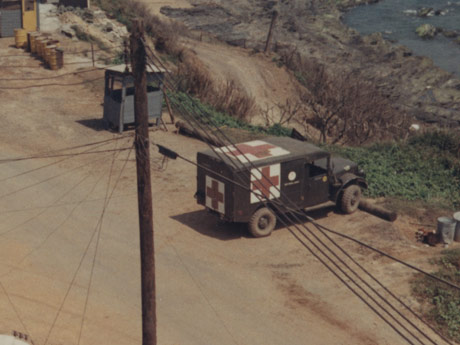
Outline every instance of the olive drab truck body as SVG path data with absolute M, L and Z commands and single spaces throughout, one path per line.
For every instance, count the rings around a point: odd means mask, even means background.
M 330 153 L 311 144 L 286 137 L 271 137 L 200 152 L 197 155 L 197 202 L 226 221 L 235 222 L 248 222 L 251 229 L 251 223 L 258 220 L 256 214 L 268 215 L 272 223 L 275 213 L 287 212 L 289 208 L 302 209 L 329 201 L 340 202 L 346 188 L 351 185 L 359 186 L 359 193 L 355 189 L 353 194 L 359 198 L 361 187 L 366 187 L 363 172 L 359 171 L 356 164 L 343 158 L 332 158 Z M 250 231 L 256 236 L 266 236 L 274 229 L 268 229 L 260 234 Z M 351 211 L 355 210 L 357 206 L 356 199 Z

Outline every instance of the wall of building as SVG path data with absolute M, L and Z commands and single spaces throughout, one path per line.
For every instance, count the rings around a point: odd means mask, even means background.
M 0 9 L 0 37 L 10 37 L 14 36 L 14 29 L 22 27 L 22 16 L 21 9 L 13 10 L 6 10 Z

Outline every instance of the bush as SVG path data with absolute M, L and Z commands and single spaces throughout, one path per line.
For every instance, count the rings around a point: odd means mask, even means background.
M 448 152 L 460 158 L 460 132 L 441 130 L 434 131 L 414 136 L 409 139 L 409 143 L 413 145 L 419 145 L 437 148 L 437 149 Z
M 309 109 L 300 119 L 301 124 L 305 126 L 311 125 L 320 132 L 320 141 L 324 143 L 328 142 L 352 145 L 358 145 L 385 140 L 402 138 L 406 134 L 409 123 L 407 115 L 392 107 L 392 101 L 388 96 L 381 92 L 374 82 L 361 78 L 358 70 L 345 70 L 335 71 L 316 59 L 302 57 L 296 48 L 292 49 L 288 49 L 280 52 L 282 61 L 291 71 L 303 88 L 300 89 L 300 99 Z
M 254 108 L 255 102 L 253 98 L 248 96 L 244 90 L 234 81 L 229 81 L 224 84 L 218 85 L 214 82 L 206 68 L 200 60 L 195 55 L 188 51 L 184 51 L 180 57 L 179 67 L 177 73 L 180 81 L 179 86 L 179 90 L 190 94 L 198 98 L 203 102 L 212 106 L 218 111 L 228 114 L 241 120 L 246 119 Z
M 369 188 L 366 193 L 371 197 L 392 196 L 408 200 L 421 200 L 442 205 L 449 208 L 460 206 L 460 161 L 451 151 L 452 146 L 433 139 L 439 136 L 435 133 L 427 133 L 413 138 L 406 143 L 398 143 L 376 144 L 368 147 L 352 148 L 330 147 L 331 150 L 355 161 L 366 171 Z
M 171 105 L 180 113 L 184 112 L 198 119 L 202 123 L 209 125 L 213 127 L 214 125 L 219 127 L 223 126 L 245 130 L 257 134 L 263 134 L 277 136 L 289 136 L 292 130 L 277 124 L 269 127 L 265 127 L 252 125 L 240 119 L 238 119 L 216 109 L 216 108 L 182 92 L 178 92 L 176 93 L 168 93 L 168 96 L 171 101 Z M 200 117 L 197 117 L 198 113 Z
M 460 341 L 460 291 L 423 275 L 417 274 L 412 281 L 412 292 L 422 304 L 425 308 L 425 317 L 431 322 L 445 335 L 458 342 Z M 447 250 L 442 252 L 443 256 L 433 262 L 440 268 L 434 275 L 460 286 L 460 248 L 453 250 Z

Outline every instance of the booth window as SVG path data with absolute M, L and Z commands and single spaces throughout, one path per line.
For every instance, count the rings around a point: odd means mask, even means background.
M 34 11 L 34 2 L 37 0 L 25 0 L 25 11 Z

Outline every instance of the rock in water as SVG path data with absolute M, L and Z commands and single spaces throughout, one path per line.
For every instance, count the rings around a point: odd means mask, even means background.
M 430 24 L 423 24 L 416 29 L 416 32 L 421 38 L 426 39 L 430 39 L 434 38 L 437 32 L 437 28 Z
M 455 38 L 459 35 L 458 34 L 456 31 L 452 30 L 444 30 L 443 33 L 444 36 L 448 38 Z
M 434 14 L 434 12 L 433 8 L 429 8 L 423 7 L 417 11 L 417 16 L 420 17 L 425 17 L 430 16 Z

